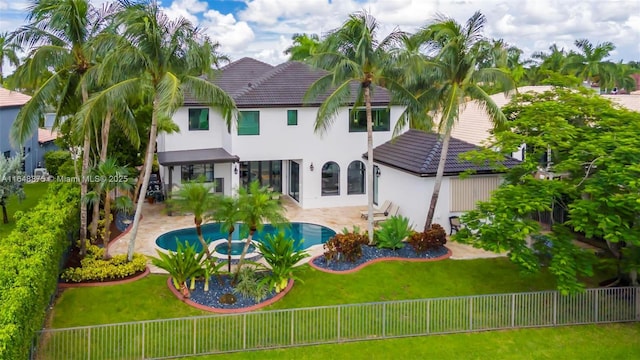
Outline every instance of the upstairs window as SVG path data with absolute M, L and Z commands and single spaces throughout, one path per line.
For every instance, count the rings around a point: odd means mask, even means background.
M 260 128 L 259 111 L 240 111 L 238 122 L 238 135 L 260 135 Z
M 367 130 L 366 109 L 351 109 L 349 115 L 349 132 L 366 132 Z M 390 111 L 386 108 L 379 108 L 377 109 L 372 109 L 372 115 L 373 131 L 390 131 Z
M 209 108 L 193 108 L 189 110 L 189 131 L 205 130 L 209 130 Z
M 294 126 L 298 124 L 298 114 L 297 110 L 287 110 L 287 125 L 292 126 Z

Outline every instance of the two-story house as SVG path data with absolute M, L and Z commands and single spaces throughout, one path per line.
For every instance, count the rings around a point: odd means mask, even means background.
M 299 62 L 289 62 L 274 66 L 249 58 L 243 58 L 224 67 L 214 82 L 233 98 L 239 110 L 238 120 L 229 131 L 220 114 L 192 98 L 185 98 L 184 106 L 177 111 L 172 120 L 181 128 L 179 134 L 160 134 L 157 143 L 158 160 L 161 166 L 161 175 L 165 186 L 178 186 L 183 182 L 202 176 L 209 182 L 215 182 L 215 191 L 229 195 L 237 188 L 256 180 L 278 192 L 288 195 L 303 208 L 367 205 L 366 164 L 362 156 L 367 148 L 366 121 L 364 108 L 354 109 L 352 105 L 339 109 L 328 132 L 321 134 L 313 132 L 318 109 L 324 97 L 308 102 L 303 99 L 309 87 L 324 73 Z M 391 140 L 394 127 L 402 112 L 402 107 L 390 105 L 389 95 L 385 89 L 375 87 L 372 99 L 374 127 L 374 147 Z M 354 82 L 352 93 L 355 101 L 358 84 Z

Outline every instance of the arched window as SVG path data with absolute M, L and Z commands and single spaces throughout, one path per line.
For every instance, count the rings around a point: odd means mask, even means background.
M 365 178 L 366 168 L 363 162 L 358 160 L 354 160 L 348 167 L 348 194 L 365 194 Z
M 340 193 L 339 189 L 340 177 L 340 168 L 338 164 L 334 162 L 328 162 L 323 165 L 322 170 L 322 188 L 321 195 L 326 196 L 339 195 Z

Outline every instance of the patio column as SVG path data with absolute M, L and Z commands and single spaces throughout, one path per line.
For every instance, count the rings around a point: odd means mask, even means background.
M 169 171 L 167 193 L 167 198 L 169 201 L 171 197 L 172 187 L 172 175 L 174 167 L 175 166 L 169 166 Z M 168 216 L 172 216 L 171 208 L 169 205 L 168 210 Z

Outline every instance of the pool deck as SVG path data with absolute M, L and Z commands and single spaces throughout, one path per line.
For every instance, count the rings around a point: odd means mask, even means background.
M 160 249 L 156 246 L 155 241 L 160 235 L 173 230 L 192 227 L 194 226 L 193 216 L 169 216 L 164 212 L 165 207 L 164 203 L 145 204 L 143 206 L 143 217 L 139 225 L 134 251 L 149 256 L 157 256 L 156 250 Z M 366 207 L 345 207 L 310 209 L 302 209 L 297 204 L 287 197 L 283 197 L 282 202 L 286 210 L 285 216 L 292 222 L 307 222 L 326 226 L 340 233 L 344 227 L 351 229 L 354 225 L 359 226 L 362 230 L 366 230 L 367 226 L 366 220 L 360 217 L 360 211 Z M 504 256 L 504 254 L 496 254 L 458 243 L 448 242 L 446 246 L 453 252 L 451 259 L 465 259 L 495 257 Z M 110 254 L 123 254 L 127 253 L 130 236 L 128 233 L 109 244 Z M 307 249 L 312 258 L 323 253 L 322 246 L 317 245 Z M 153 273 L 164 273 L 164 271 L 153 266 L 149 266 Z

